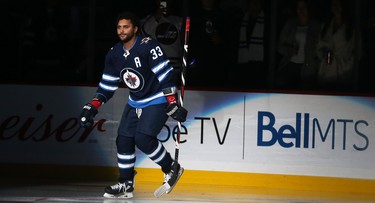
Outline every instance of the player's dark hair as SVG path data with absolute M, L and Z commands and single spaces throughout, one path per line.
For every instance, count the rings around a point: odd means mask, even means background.
M 129 20 L 130 20 L 135 27 L 138 27 L 138 33 L 140 29 L 140 20 L 137 15 L 131 12 L 126 12 L 128 11 L 124 12 L 123 12 L 119 14 L 116 21 L 116 25 L 117 25 L 119 21 L 124 19 Z

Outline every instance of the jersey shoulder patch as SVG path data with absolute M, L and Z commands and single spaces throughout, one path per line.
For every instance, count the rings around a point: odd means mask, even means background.
M 145 37 L 142 39 L 140 44 L 147 44 L 148 42 L 152 40 L 152 38 L 150 37 Z

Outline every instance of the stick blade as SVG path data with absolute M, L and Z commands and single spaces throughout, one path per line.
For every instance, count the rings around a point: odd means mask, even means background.
M 168 183 L 164 183 L 164 184 L 159 187 L 159 188 L 155 190 L 154 195 L 157 199 L 158 198 L 167 193 L 171 187 Z

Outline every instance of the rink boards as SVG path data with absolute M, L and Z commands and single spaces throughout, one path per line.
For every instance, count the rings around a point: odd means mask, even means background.
M 184 105 L 190 111 L 181 133 L 180 160 L 187 171 L 181 182 L 219 185 L 224 184 L 233 184 L 246 187 L 279 188 L 318 191 L 326 191 L 373 194 L 375 174 L 375 148 L 374 143 L 375 123 L 374 114 L 375 98 L 357 96 L 319 95 L 237 92 L 206 91 L 186 90 Z M 127 89 L 119 89 L 111 100 L 100 109 L 94 128 L 88 130 L 80 129 L 77 120 L 77 116 L 81 110 L 83 104 L 90 100 L 96 88 L 88 87 L 1 85 L 0 89 L 4 95 L 9 95 L 9 99 L 1 101 L 1 114 L 0 151 L 1 163 L 7 165 L 20 164 L 28 166 L 36 166 L 41 165 L 54 167 L 63 166 L 65 172 L 73 168 L 90 168 L 92 176 L 98 176 L 95 171 L 104 170 L 98 178 L 114 178 L 116 174 L 116 148 L 114 144 L 119 119 L 128 96 Z M 177 123 L 170 119 L 158 138 L 173 155 Z M 136 167 L 145 170 L 146 180 L 151 180 L 158 167 L 138 150 Z

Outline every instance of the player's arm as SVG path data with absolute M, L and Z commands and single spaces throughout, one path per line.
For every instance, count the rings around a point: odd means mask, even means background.
M 168 105 L 165 111 L 167 115 L 180 122 L 185 122 L 187 115 L 187 110 L 180 105 L 179 104 L 177 98 L 177 90 L 176 85 L 177 81 L 177 77 L 173 68 L 169 63 L 169 59 L 164 53 L 161 47 L 156 40 L 152 39 L 148 42 L 150 53 L 149 58 L 149 63 L 151 66 L 151 68 L 158 80 L 161 86 L 163 93 L 166 98 Z
M 84 128 L 90 127 L 93 123 L 93 119 L 98 112 L 99 107 L 108 101 L 113 96 L 115 92 L 118 88 L 121 81 L 119 75 L 113 65 L 112 60 L 111 53 L 112 49 L 106 56 L 105 64 L 105 68 L 103 73 L 102 78 L 98 86 L 96 93 L 90 102 L 86 103 L 83 108 L 79 117 L 80 122 L 81 126 L 86 127 Z

